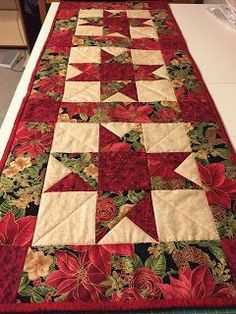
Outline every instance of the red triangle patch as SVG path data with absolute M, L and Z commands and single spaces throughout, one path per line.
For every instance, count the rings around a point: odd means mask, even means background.
M 155 74 L 151 73 L 154 71 L 158 69 L 164 65 L 138 65 L 134 67 L 135 72 L 135 76 L 136 80 L 155 80 L 157 79 Z
M 149 154 L 147 155 L 150 172 L 151 177 L 152 176 L 159 176 L 163 178 L 164 179 L 172 179 L 180 177 L 180 175 L 175 172 L 175 170 L 191 153 L 186 152 L 182 152 L 180 153 L 157 153 Z
M 49 188 L 46 192 L 56 192 L 75 191 L 94 191 L 93 187 L 86 182 L 80 177 L 76 174 L 72 172 Z
M 101 57 L 102 63 L 109 63 L 109 61 L 113 58 L 115 57 L 111 54 L 103 50 L 101 50 Z
M 100 70 L 99 66 L 93 64 L 89 64 L 85 63 L 87 64 L 71 64 L 71 66 L 83 72 L 79 74 L 74 77 L 71 78 L 67 81 L 89 81 L 100 80 Z
M 99 151 L 103 152 L 116 151 L 126 151 L 130 150 L 130 146 L 128 143 L 124 142 L 120 142 L 118 136 L 107 129 L 101 125 L 100 124 L 99 135 L 99 139 L 100 137 L 99 144 Z
M 158 241 L 158 237 L 157 233 L 156 228 L 155 218 L 153 210 L 151 195 L 149 192 L 140 202 L 135 205 L 127 215 L 128 218 L 139 227 L 154 239 Z
M 133 99 L 134 100 L 138 101 L 137 92 L 135 82 L 130 82 L 124 86 L 120 91 L 120 92 L 129 97 Z

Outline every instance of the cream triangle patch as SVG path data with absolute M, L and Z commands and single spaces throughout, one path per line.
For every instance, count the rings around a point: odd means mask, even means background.
M 48 162 L 47 169 L 44 182 L 43 190 L 44 192 L 52 186 L 57 182 L 67 176 L 72 171 L 68 168 L 67 168 L 64 166 L 56 159 L 51 155 L 50 156 Z
M 82 71 L 78 69 L 74 66 L 72 65 L 68 65 L 66 77 L 66 81 L 67 80 L 74 78 L 79 75 L 83 73 Z
M 118 55 L 122 54 L 128 50 L 127 48 L 119 47 L 102 47 L 101 49 L 106 52 L 114 56 L 118 56 Z
M 150 26 L 154 26 L 154 24 L 152 20 L 151 19 L 143 23 L 144 24 Z
M 125 11 L 123 10 L 104 10 L 107 12 L 114 14 L 121 13 Z
M 109 97 L 102 101 L 105 102 L 135 102 L 135 100 L 127 96 L 126 95 L 119 92 L 118 92 L 113 95 Z
M 104 36 L 115 37 L 122 37 L 126 38 L 126 36 L 120 33 L 116 32 L 108 34 L 107 34 Z
M 77 24 L 78 25 L 85 25 L 89 23 L 90 22 L 85 19 L 84 20 L 82 19 L 78 19 Z
M 129 123 L 115 122 L 112 122 L 108 123 L 101 123 L 103 124 L 101 125 L 110 131 L 118 136 L 118 137 L 122 137 L 127 133 L 133 129 L 136 125 L 135 123 Z
M 157 76 L 165 79 L 169 79 L 168 73 L 165 65 L 162 66 L 158 69 L 157 69 L 154 71 L 152 73 Z
M 141 243 L 154 242 L 158 242 L 146 233 L 139 227 L 135 224 L 128 218 L 124 217 L 121 221 L 106 234 L 99 242 L 99 244 L 123 243 Z
M 197 166 L 194 153 L 191 153 L 175 170 L 175 172 L 184 177 L 190 180 L 200 186 L 202 186 L 202 183 Z

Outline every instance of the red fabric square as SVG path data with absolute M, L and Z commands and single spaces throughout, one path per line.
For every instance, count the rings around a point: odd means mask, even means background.
M 55 46 L 67 46 L 71 47 L 73 35 L 73 32 L 69 31 L 55 31 L 50 37 L 48 41 L 46 46 L 48 47 Z
M 129 25 L 127 19 L 109 18 L 108 19 L 104 19 L 104 24 L 103 31 L 104 29 L 104 34 L 107 35 L 115 33 L 118 33 L 124 36 L 129 37 L 130 37 Z
M 234 284 L 236 284 L 236 239 L 222 239 L 221 242 L 222 247 L 224 252 L 226 256 L 226 259 L 229 265 L 233 279 Z
M 108 63 L 110 64 L 105 63 L 103 64 L 101 64 L 101 81 L 105 82 L 117 80 L 124 80 L 122 81 L 129 80 L 134 80 L 134 73 L 133 66 L 132 64 Z
M 20 277 L 24 263 L 25 257 L 27 251 L 27 247 L 16 247 L 7 245 L 5 246 L 0 246 L 0 303 L 15 303 L 16 299 L 16 295 L 19 285 Z
M 71 67 L 75 67 L 73 68 L 76 69 L 82 72 L 83 73 L 77 74 L 73 77 L 67 80 L 70 81 L 96 81 L 100 80 L 100 68 L 98 64 L 84 63 L 82 64 L 70 64 Z
M 104 152 L 100 153 L 99 170 L 99 176 L 98 191 L 110 191 L 118 193 L 127 190 L 150 190 L 150 180 L 146 155 L 146 153 L 128 151 L 130 152 L 116 152 Z
M 206 95 L 198 93 L 188 93 L 188 96 L 180 95 L 179 96 L 177 92 L 177 98 L 179 105 L 181 109 L 182 117 L 185 122 L 189 122 L 200 121 L 212 122 L 216 121 L 216 118 L 210 104 L 209 103 Z
M 160 48 L 159 43 L 157 39 L 145 38 L 140 38 L 136 39 L 132 39 L 132 48 L 138 49 L 155 50 L 159 50 Z
M 26 103 L 24 111 L 22 116 L 21 121 L 29 122 L 45 122 L 54 123 L 58 120 L 57 119 L 59 108 L 61 103 L 56 101 L 51 98 L 47 96 L 37 97 L 30 97 Z

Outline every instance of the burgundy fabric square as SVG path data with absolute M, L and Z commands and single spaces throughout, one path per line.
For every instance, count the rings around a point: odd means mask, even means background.
M 144 38 L 138 38 L 136 39 L 132 39 L 132 48 L 138 49 L 155 50 L 159 50 L 160 48 L 158 39 Z
M 103 28 L 105 36 L 107 35 L 111 35 L 115 33 L 114 37 L 117 33 L 119 33 L 118 38 L 120 35 L 123 36 L 130 37 L 129 25 L 127 19 L 121 19 L 123 20 L 116 18 L 111 18 L 109 19 L 105 19 L 104 22 L 104 26 Z
M 221 242 L 222 247 L 224 252 L 231 271 L 231 274 L 233 278 L 234 284 L 236 284 L 236 239 L 222 239 Z
M 0 246 L 0 303 L 14 303 L 16 300 L 16 295 L 19 285 L 20 277 L 24 263 L 26 253 L 28 247 L 16 247 L 8 245 Z
M 178 93 L 177 95 L 177 99 L 181 109 L 182 117 L 185 122 L 204 121 L 209 122 L 213 122 L 217 119 L 216 118 L 210 104 L 209 103 L 206 95 L 197 93 L 189 93 L 188 96 L 178 96 Z
M 118 193 L 127 190 L 150 190 L 150 180 L 146 155 L 146 153 L 138 152 L 116 152 L 104 152 L 100 153 L 99 162 L 99 177 L 98 190 L 102 192 L 103 191 L 110 191 Z
M 29 122 L 43 122 L 54 123 L 58 120 L 57 119 L 59 108 L 61 103 L 56 101 L 49 97 L 45 96 L 41 97 L 30 97 L 27 102 L 22 116 L 21 121 Z
M 102 64 L 101 65 L 101 81 L 105 82 L 117 80 L 122 80 L 124 81 L 129 80 L 133 80 L 134 82 L 134 72 L 133 65 L 128 63 L 129 64 L 111 63 L 108 64 L 106 63 Z

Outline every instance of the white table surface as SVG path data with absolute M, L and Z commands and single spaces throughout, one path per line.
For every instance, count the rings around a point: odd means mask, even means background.
M 236 30 L 233 29 L 221 23 L 212 15 L 206 10 L 212 5 L 175 4 L 171 4 L 171 8 L 186 40 L 190 51 L 198 66 L 202 74 L 206 84 L 214 100 L 234 146 L 236 147 L 236 124 L 235 120 L 236 114 Z M 30 81 L 31 75 L 48 34 L 59 4 L 54 2 L 50 8 L 30 57 L 28 63 L 17 88 L 0 131 L 0 158 L 1 158 L 11 132 L 15 118 L 25 95 Z

